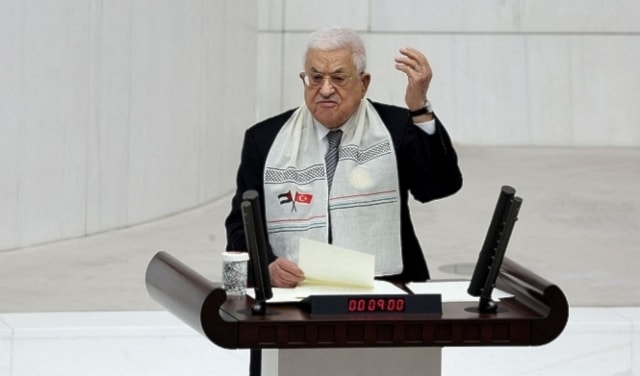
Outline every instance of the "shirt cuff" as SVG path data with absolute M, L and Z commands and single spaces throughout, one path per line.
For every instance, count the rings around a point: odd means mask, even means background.
M 419 123 L 415 123 L 416 127 L 417 126 L 423 131 L 429 135 L 433 135 L 436 131 L 435 118 L 431 120 L 426 122 Z

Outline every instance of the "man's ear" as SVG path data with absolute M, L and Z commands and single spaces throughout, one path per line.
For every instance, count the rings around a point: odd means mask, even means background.
M 368 73 L 364 73 L 362 76 L 361 80 L 362 86 L 362 97 L 364 98 L 368 89 L 371 79 L 371 75 Z

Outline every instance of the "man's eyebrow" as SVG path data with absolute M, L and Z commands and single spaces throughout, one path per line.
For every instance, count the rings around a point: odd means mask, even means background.
M 327 74 L 345 73 L 345 68 L 343 67 L 338 67 L 333 71 Z M 311 73 L 325 73 L 312 66 L 310 69 Z

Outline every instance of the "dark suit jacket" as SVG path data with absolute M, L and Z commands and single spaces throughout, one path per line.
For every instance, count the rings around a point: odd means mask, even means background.
M 403 108 L 372 102 L 391 135 L 397 157 L 401 203 L 401 242 L 404 271 L 399 275 L 388 279 L 396 279 L 406 281 L 421 281 L 430 278 L 422 250 L 415 234 L 408 207 L 408 193 L 411 192 L 415 199 L 423 203 L 453 194 L 462 187 L 462 176 L 458 167 L 457 156 L 447 133 L 440 121 L 436 118 L 436 133 L 430 136 L 413 124 L 407 110 Z M 245 238 L 240 207 L 242 193 L 250 189 L 258 191 L 260 197 L 264 197 L 263 186 L 263 171 L 269 150 L 278 132 L 295 110 L 290 110 L 281 114 L 256 124 L 246 131 L 237 178 L 237 189 L 232 201 L 232 209 L 225 223 L 227 234 L 227 250 L 246 250 Z M 277 258 L 269 248 L 269 262 Z M 262 213 L 264 223 L 264 203 Z

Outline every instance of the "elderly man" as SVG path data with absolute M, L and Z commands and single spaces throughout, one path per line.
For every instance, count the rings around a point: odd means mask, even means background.
M 366 70 L 365 46 L 357 33 L 344 27 L 316 31 L 310 36 L 305 54 L 304 71 L 300 73 L 304 91 L 304 105 L 258 123 L 246 131 L 237 178 L 237 188 L 226 223 L 228 250 L 247 251 L 240 207 L 242 193 L 250 189 L 259 191 L 269 243 L 269 269 L 273 286 L 292 287 L 304 279 L 304 271 L 297 266 L 298 242 L 301 237 L 328 242 L 343 247 L 375 255 L 376 277 L 392 280 L 419 281 L 429 279 L 429 274 L 423 253 L 415 234 L 408 207 L 408 193 L 422 203 L 450 195 L 460 189 L 462 181 L 455 151 L 443 126 L 433 112 L 427 94 L 432 75 L 428 61 L 422 53 L 412 48 L 403 48 L 395 61 L 395 68 L 407 75 L 408 81 L 405 97 L 407 109 L 378 103 L 364 99 L 372 77 Z

